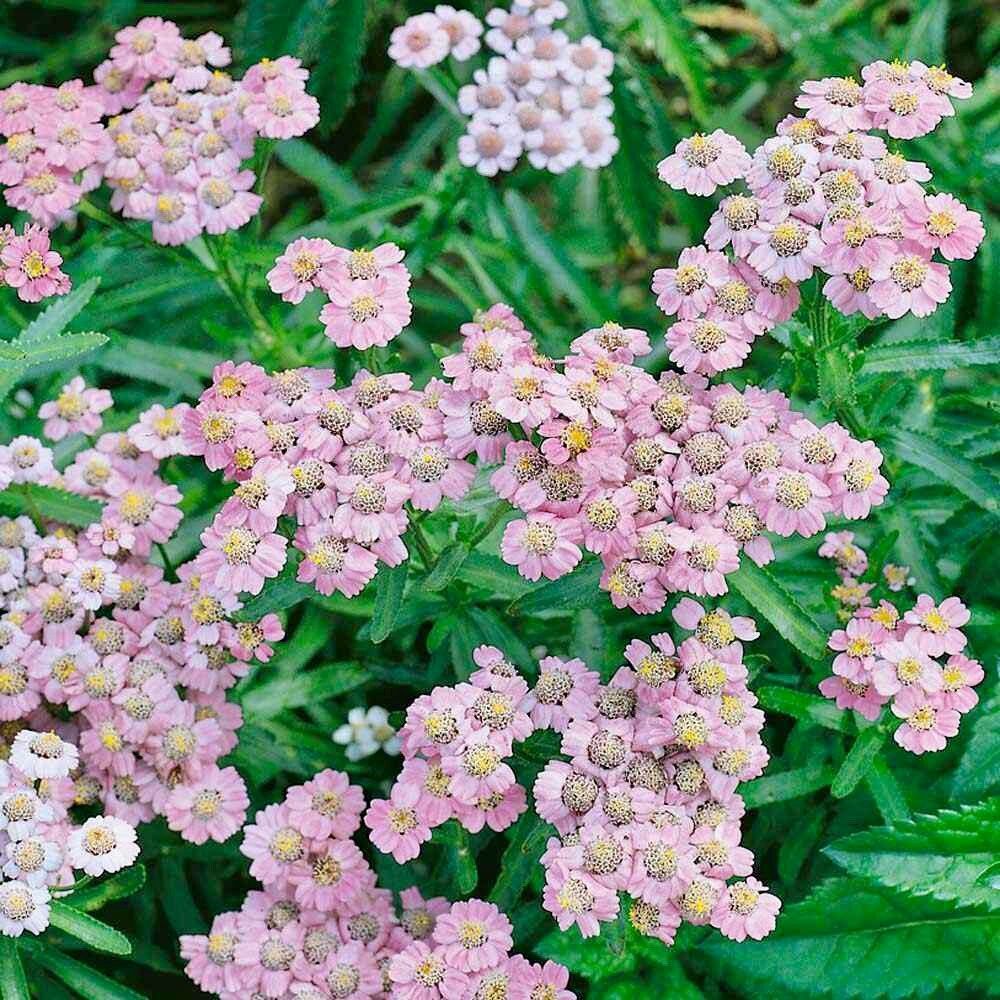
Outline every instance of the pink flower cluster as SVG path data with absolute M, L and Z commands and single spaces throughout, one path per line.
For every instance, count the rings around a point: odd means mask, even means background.
M 74 79 L 55 88 L 18 83 L 0 92 L 0 133 L 8 138 L 0 152 L 0 179 L 8 203 L 48 227 L 69 219 L 82 197 L 104 181 L 113 189 L 112 207 L 126 217 L 150 221 L 156 242 L 179 245 L 204 231 L 215 235 L 243 225 L 259 211 L 261 197 L 252 191 L 256 175 L 240 166 L 253 152 L 255 138 L 285 139 L 304 134 L 319 121 L 319 103 L 304 91 L 308 73 L 294 57 L 258 62 L 238 82 L 222 69 L 232 60 L 221 36 L 209 31 L 195 39 L 184 39 L 175 23 L 152 16 L 117 32 L 109 57 L 96 68 L 93 86 Z
M 411 278 L 403 260 L 404 252 L 393 243 L 382 244 L 371 250 L 341 248 L 322 238 L 300 238 L 288 245 L 267 275 L 269 287 L 285 301 L 298 304 L 311 291 L 322 289 L 328 300 L 319 314 L 328 338 L 339 347 L 360 349 L 385 346 L 409 324 L 412 311 L 408 294 Z
M 819 555 L 835 559 L 845 583 L 833 592 L 845 606 L 846 627 L 831 634 L 829 647 L 838 653 L 833 662 L 833 674 L 819 684 L 820 691 L 844 710 L 854 710 L 871 722 L 879 718 L 886 703 L 902 722 L 893 734 L 898 745 L 915 754 L 941 750 L 958 731 L 962 715 L 972 710 L 979 700 L 974 688 L 985 678 L 982 665 L 964 654 L 967 639 L 961 628 L 969 622 L 971 614 L 959 598 L 952 596 L 937 604 L 930 595 L 920 594 L 915 604 L 904 613 L 887 599 L 873 606 L 869 593 L 876 584 L 858 582 L 853 574 L 863 573 L 868 559 L 849 532 L 828 535 Z M 907 568 L 888 565 L 885 583 L 889 590 L 900 590 L 911 582 Z
M 202 456 L 209 470 L 220 471 L 237 486 L 201 538 L 205 547 L 195 561 L 196 571 L 211 586 L 226 594 L 260 593 L 266 579 L 276 577 L 287 561 L 287 538 L 276 530 L 283 514 L 297 524 L 291 546 L 301 554 L 296 577 L 326 595 L 338 591 L 347 597 L 356 596 L 376 574 L 379 562 L 396 567 L 409 556 L 402 536 L 410 521 L 405 505 L 421 512 L 435 509 L 445 496 L 457 500 L 469 489 L 475 468 L 446 451 L 443 426 L 446 417 L 439 404 L 446 386 L 435 379 L 420 391 L 412 390 L 410 376 L 400 373 L 375 376 L 362 368 L 348 387 L 333 390 L 334 372 L 306 367 L 269 374 L 255 364 L 226 362 L 215 369 L 212 384 L 183 416 L 182 440 L 187 453 Z
M 501 547 L 502 557 L 528 579 L 555 579 L 573 570 L 587 550 L 600 556 L 605 568 L 601 583 L 617 606 L 648 614 L 663 609 L 667 593 L 680 590 L 716 596 L 727 592 L 726 575 L 738 568 L 741 549 L 759 565 L 773 560 L 773 549 L 762 531 L 809 536 L 823 529 L 829 514 L 861 519 L 884 498 L 889 485 L 879 472 L 883 456 L 871 441 L 859 442 L 836 422 L 818 427 L 793 410 L 782 393 L 722 384 L 709 388 L 703 375 L 665 372 L 656 380 L 632 362 L 651 348 L 646 333 L 609 322 L 578 337 L 560 365 L 539 353 L 531 335 L 509 308 L 497 305 L 462 327 L 461 351 L 441 361 L 452 388 L 440 400 L 446 450 L 459 459 L 475 453 L 482 464 L 504 463 L 491 477 L 492 488 L 526 515 L 507 524 Z
M 758 635 L 753 619 L 732 617 L 722 608 L 711 610 L 686 597 L 674 609 L 674 619 L 693 634 L 676 647 L 667 633 L 628 643 L 623 664 L 607 684 L 581 660 L 544 659 L 533 693 L 532 720 L 560 732 L 567 761 L 552 760 L 534 782 L 537 814 L 555 826 L 560 837 L 550 839 L 542 859 L 547 873 L 543 904 L 564 930 L 575 923 L 584 937 L 599 933 L 599 923 L 617 918 L 622 891 L 630 898 L 629 920 L 637 930 L 670 944 L 680 923 L 711 924 L 732 940 L 760 939 L 772 931 L 780 903 L 753 875 L 753 854 L 741 844 L 740 820 L 746 810 L 737 785 L 761 774 L 769 758 L 759 736 L 765 719 L 748 687 L 741 642 Z
M 21 728 L 9 748 L 9 760 L 0 763 L 0 934 L 17 938 L 25 931 L 39 935 L 49 925 L 49 901 L 54 893 L 75 883 L 74 871 L 93 877 L 115 872 L 131 865 L 139 854 L 134 828 L 128 823 L 110 816 L 95 816 L 78 825 L 68 810 L 77 803 L 76 786 L 70 775 L 78 768 L 78 747 L 63 740 L 53 728 L 42 732 Z
M 69 277 L 61 270 L 62 256 L 51 248 L 49 230 L 36 225 L 28 224 L 19 235 L 11 225 L 0 226 L 0 286 L 13 287 L 22 301 L 33 303 L 52 296 L 65 294 L 70 290 L 71 284 Z
M 524 153 L 533 166 L 558 174 L 578 164 L 594 169 L 608 165 L 620 146 L 612 124 L 611 77 L 614 67 L 614 55 L 590 35 L 573 42 L 555 24 L 566 17 L 569 11 L 563 0 L 516 0 L 509 9 L 494 8 L 486 14 L 485 45 L 496 54 L 458 91 L 458 109 L 470 118 L 467 131 L 458 144 L 459 161 L 488 177 L 513 168 Z M 393 31 L 389 54 L 401 67 L 426 68 L 451 55 L 464 60 L 478 51 L 484 27 L 472 14 L 439 4 L 435 12 L 416 15 Z
M 398 916 L 390 892 L 377 886 L 376 875 L 352 839 L 365 806 L 364 794 L 343 773 L 327 770 L 288 790 L 283 803 L 263 808 L 246 828 L 241 851 L 251 859 L 250 873 L 264 888 L 248 893 L 240 911 L 216 915 L 208 935 L 182 936 L 180 945 L 188 976 L 203 990 L 227 1000 L 240 1000 L 252 996 L 305 1000 L 383 998 L 398 1000 L 467 1000 L 474 996 L 505 996 L 513 1000 L 532 1000 L 537 986 L 551 985 L 553 1000 L 573 1000 L 566 969 L 553 963 L 537 966 L 511 953 L 511 923 L 494 905 L 477 900 L 451 904 L 443 898 L 424 899 L 416 887 L 402 891 Z
M 434 828 L 453 818 L 466 829 L 476 834 L 486 826 L 497 833 L 509 828 L 527 807 L 525 788 L 518 783 L 509 762 L 515 743 L 525 740 L 534 730 L 528 684 L 498 648 L 484 645 L 474 650 L 473 657 L 477 669 L 465 684 L 435 687 L 430 694 L 420 696 L 407 711 L 406 722 L 400 733 L 405 764 L 387 800 L 373 800 L 364 818 L 374 845 L 401 864 L 415 859 Z
M 985 235 L 981 218 L 948 193 L 927 195 L 923 186 L 932 176 L 925 163 L 907 160 L 870 131 L 883 128 L 892 138 L 911 138 L 931 132 L 944 117 L 955 114 L 949 97 L 969 97 L 972 87 L 943 70 L 918 63 L 874 63 L 862 69 L 863 84 L 849 77 L 805 82 L 796 103 L 806 115 L 785 117 L 776 132 L 750 156 L 739 141 L 720 130 L 683 139 L 659 167 L 660 178 L 674 188 L 708 196 L 719 187 L 744 177 L 751 192 L 726 196 L 712 217 L 702 245 L 682 250 L 676 267 L 656 270 L 652 285 L 660 309 L 677 320 L 666 333 L 671 359 L 686 371 L 711 374 L 741 365 L 756 337 L 791 317 L 801 301 L 797 286 L 818 269 L 828 275 L 822 293 L 844 316 L 862 312 L 866 318 L 930 315 L 952 290 L 947 265 L 933 260 L 935 251 L 947 261 L 972 259 Z
M 819 556 L 833 560 L 841 582 L 831 589 L 831 595 L 839 602 L 838 618 L 845 623 L 851 619 L 858 608 L 871 607 L 872 603 L 871 593 L 876 587 L 877 583 L 860 580 L 868 569 L 868 555 L 856 542 L 854 533 L 849 531 L 828 533 L 818 551 Z M 915 583 L 915 579 L 910 574 L 909 567 L 886 562 L 882 568 L 882 579 L 888 591 L 898 592 Z
M 74 775 L 76 804 L 100 803 L 108 814 L 134 825 L 160 815 L 189 842 L 223 841 L 241 826 L 249 799 L 237 770 L 217 764 L 235 745 L 243 717 L 238 706 L 226 701 L 226 691 L 248 672 L 252 658 L 266 662 L 283 633 L 276 616 L 236 623 L 239 602 L 201 577 L 191 562 L 179 567 L 175 583 L 150 558 L 152 550 L 168 542 L 181 523 L 180 492 L 159 476 L 159 461 L 182 451 L 181 424 L 185 403 L 168 410 L 154 405 L 127 432 L 102 434 L 61 472 L 55 468 L 52 450 L 33 437 L 20 436 L 0 448 L 0 487 L 34 484 L 64 489 L 101 503 L 101 519 L 81 530 L 26 517 L 0 518 L 0 720 L 7 725 L 6 742 L 22 729 L 56 730 L 80 749 Z M 73 378 L 55 401 L 42 404 L 46 430 L 56 441 L 72 433 L 96 434 L 111 397 Z

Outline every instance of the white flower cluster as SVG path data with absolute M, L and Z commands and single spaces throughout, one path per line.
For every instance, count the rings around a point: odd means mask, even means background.
M 52 732 L 38 732 L 25 729 L 18 733 L 11 748 L 9 763 L 0 762 L 0 858 L 3 862 L 0 884 L 0 933 L 15 938 L 27 930 L 38 935 L 48 927 L 50 890 L 73 883 L 75 870 L 92 877 L 129 867 L 139 855 L 134 827 L 115 817 L 99 816 L 88 819 L 81 825 L 75 825 L 67 810 L 73 801 L 74 781 L 68 776 L 78 765 L 78 749 Z
M 612 125 L 611 76 L 614 66 L 614 55 L 590 35 L 573 42 L 554 25 L 568 15 L 564 0 L 516 0 L 509 9 L 493 8 L 486 16 L 485 46 L 496 53 L 458 93 L 459 109 L 470 118 L 467 131 L 459 140 L 459 160 L 487 177 L 513 168 L 523 153 L 535 167 L 558 174 L 578 164 L 594 169 L 606 166 L 620 147 Z M 413 16 L 393 32 L 388 55 L 402 67 L 424 69 L 450 56 L 463 61 L 479 50 L 484 26 L 468 12 L 440 4 L 435 11 Z

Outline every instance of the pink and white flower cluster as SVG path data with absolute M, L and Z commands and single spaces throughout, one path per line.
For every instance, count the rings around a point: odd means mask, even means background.
M 532 695 L 531 719 L 560 733 L 565 760 L 552 760 L 534 782 L 537 814 L 555 826 L 560 837 L 550 838 L 542 860 L 547 873 L 543 904 L 564 930 L 575 923 L 584 937 L 599 934 L 600 923 L 618 918 L 621 892 L 627 893 L 630 923 L 642 933 L 672 944 L 679 923 L 711 924 L 732 940 L 759 939 L 771 932 L 781 903 L 753 875 L 753 854 L 741 844 L 740 820 L 746 810 L 737 785 L 761 774 L 769 758 L 759 736 L 765 719 L 748 687 L 741 643 L 758 635 L 753 619 L 731 616 L 722 608 L 708 609 L 686 597 L 674 609 L 674 620 L 693 633 L 676 648 L 667 633 L 628 643 L 623 664 L 607 684 L 580 659 L 544 658 Z
M 508 762 L 515 744 L 524 740 L 534 731 L 528 684 L 497 647 L 482 645 L 472 653 L 477 668 L 468 681 L 451 687 L 439 686 L 412 702 L 399 735 L 405 762 L 387 800 L 373 800 L 364 818 L 374 845 L 403 864 L 416 858 L 436 827 L 452 819 L 474 834 L 487 826 L 497 833 L 509 828 L 527 807 L 526 793 Z
M 49 925 L 50 899 L 75 882 L 74 872 L 93 877 L 118 871 L 133 864 L 139 854 L 134 827 L 112 816 L 96 816 L 78 824 L 69 810 L 78 803 L 73 774 L 78 768 L 78 748 L 57 733 L 66 727 L 59 723 L 44 731 L 21 728 L 9 747 L 9 758 L 0 765 L 0 934 L 18 938 L 25 931 L 38 935 Z M 0 664 L 0 676 L 5 675 L 6 666 Z
M 22 730 L 57 731 L 79 749 L 70 783 L 78 805 L 100 803 L 109 815 L 135 825 L 160 815 L 188 841 L 225 840 L 242 825 L 248 801 L 244 782 L 234 768 L 217 763 L 235 747 L 243 716 L 238 706 L 226 701 L 226 691 L 248 672 L 251 660 L 267 661 L 283 631 L 275 615 L 256 621 L 235 621 L 241 604 L 200 576 L 191 562 L 178 567 L 176 583 L 169 581 L 150 555 L 170 540 L 182 521 L 180 491 L 160 477 L 160 461 L 183 451 L 181 425 L 186 403 L 169 409 L 155 405 L 125 432 L 101 434 L 60 472 L 55 467 L 52 450 L 37 439 L 21 435 L 0 448 L 0 487 L 33 484 L 63 489 L 101 503 L 100 519 L 84 529 L 28 517 L 0 518 L 0 721 L 7 724 L 6 743 Z M 40 413 L 53 440 L 72 434 L 97 435 L 111 396 L 74 378 L 54 401 L 43 404 Z
M 181 437 L 186 453 L 201 456 L 209 469 L 220 471 L 237 485 L 202 537 L 204 548 L 195 561 L 196 571 L 208 585 L 227 595 L 260 592 L 266 580 L 278 576 L 288 559 L 288 539 L 277 530 L 282 515 L 294 520 L 293 548 L 300 554 L 296 579 L 313 585 L 322 594 L 357 595 L 375 575 L 380 562 L 395 567 L 409 557 L 402 537 L 409 524 L 408 510 L 433 511 L 445 497 L 457 499 L 466 493 L 474 476 L 474 467 L 447 451 L 440 402 L 446 385 L 435 379 L 418 392 L 404 372 L 375 376 L 362 368 L 348 387 L 333 389 L 334 371 L 303 367 L 269 374 L 256 364 L 226 362 L 216 367 L 211 385 L 183 416 Z
M 868 558 L 849 532 L 829 534 L 819 554 L 836 560 L 845 582 L 842 588 L 833 590 L 845 606 L 846 627 L 831 634 L 829 647 L 838 653 L 833 662 L 833 674 L 819 684 L 820 691 L 844 710 L 854 710 L 870 722 L 879 718 L 886 703 L 902 723 L 894 730 L 895 742 L 914 754 L 941 750 L 958 731 L 962 715 L 972 710 L 980 701 L 974 689 L 985 677 L 981 664 L 963 653 L 968 641 L 962 629 L 970 619 L 970 613 L 958 597 L 951 596 L 937 604 L 930 595 L 920 594 L 912 607 L 904 612 L 884 598 L 874 607 L 869 593 L 876 584 L 858 582 L 851 572 L 863 572 Z M 897 592 L 910 584 L 907 568 L 887 564 L 886 587 Z
M 805 82 L 795 104 L 806 114 L 787 116 L 751 157 L 740 142 L 720 130 L 685 138 L 659 166 L 660 178 L 672 187 L 698 195 L 710 195 L 718 188 L 744 177 L 750 192 L 725 196 L 712 217 L 702 245 L 683 250 L 675 267 L 656 270 L 651 284 L 663 313 L 678 318 L 666 333 L 672 360 L 686 371 L 710 374 L 740 366 L 756 337 L 791 317 L 801 301 L 797 286 L 818 270 L 828 275 L 821 290 L 834 307 L 848 317 L 860 311 L 867 318 L 929 315 L 950 296 L 951 284 L 947 264 L 934 259 L 936 253 L 946 261 L 972 259 L 985 235 L 981 218 L 948 193 L 927 194 L 923 185 L 931 179 L 929 167 L 891 150 L 874 131 L 885 130 L 894 140 L 926 135 L 954 111 L 950 98 L 969 97 L 972 87 L 941 69 L 914 63 L 875 62 L 862 70 L 863 83 L 848 77 Z
M 871 441 L 859 442 L 835 421 L 818 427 L 791 408 L 783 393 L 722 384 L 709 388 L 705 376 L 667 371 L 655 379 L 633 362 L 651 349 L 645 332 L 609 322 L 574 339 L 567 357 L 558 363 L 540 353 L 529 331 L 508 307 L 497 305 L 462 327 L 461 351 L 441 360 L 451 387 L 440 399 L 446 450 L 460 460 L 474 453 L 481 464 L 503 463 L 490 480 L 495 491 L 525 514 L 507 525 L 501 546 L 502 557 L 529 580 L 555 579 L 573 570 L 587 552 L 598 554 L 605 568 L 601 583 L 617 606 L 648 614 L 662 609 L 670 591 L 719 596 L 727 591 L 726 575 L 738 568 L 741 551 L 760 565 L 775 557 L 764 531 L 809 536 L 825 528 L 827 516 L 865 517 L 885 496 L 889 485 L 880 472 L 883 456 Z
M 258 212 L 262 198 L 252 191 L 256 175 L 240 165 L 253 154 L 255 138 L 286 139 L 304 134 L 319 121 L 319 103 L 304 90 L 309 74 L 293 56 L 258 62 L 236 81 L 224 69 L 232 58 L 221 36 L 210 31 L 194 39 L 184 39 L 175 23 L 152 15 L 118 32 L 108 58 L 95 69 L 93 86 L 74 79 L 54 88 L 18 82 L 0 93 L 0 133 L 8 138 L 0 151 L 0 182 L 9 205 L 27 212 L 47 229 L 72 218 L 77 203 L 104 180 L 113 190 L 111 207 L 126 217 L 151 221 L 154 240 L 165 245 L 184 243 L 204 231 L 214 235 L 242 226 Z
M 7 286 L 15 289 L 19 298 L 26 302 L 37 302 L 49 297 L 67 293 L 71 287 L 70 277 L 61 270 L 63 256 L 51 249 L 50 234 L 48 230 L 40 226 L 28 224 L 19 235 L 11 225 L 0 226 L 0 287 Z
M 415 886 L 400 893 L 398 915 L 391 892 L 378 887 L 374 871 L 352 839 L 365 807 L 364 793 L 342 773 L 328 769 L 289 789 L 282 803 L 265 807 L 246 828 L 241 851 L 251 859 L 250 873 L 263 889 L 249 892 L 240 911 L 216 915 L 208 935 L 181 936 L 181 949 L 188 976 L 203 990 L 227 1000 L 243 1000 L 251 996 L 305 1000 L 382 998 L 396 1000 L 466 1000 L 474 996 L 506 996 L 514 1000 L 529 1000 L 537 986 L 553 985 L 548 995 L 559 1000 L 575 1000 L 567 989 L 568 971 L 557 964 L 535 965 L 512 953 L 511 921 L 494 906 L 476 899 L 452 904 L 442 897 L 425 899 Z
M 297 304 L 311 291 L 322 289 L 328 300 L 319 314 L 328 338 L 339 347 L 363 350 L 372 347 L 384 347 L 410 323 L 412 311 L 408 293 L 412 276 L 403 262 L 404 252 L 394 243 L 381 244 L 372 250 L 362 249 L 349 250 L 335 245 L 322 238 L 300 238 L 288 245 L 267 275 L 269 287 L 285 301 Z
M 486 14 L 485 45 L 495 53 L 484 68 L 475 70 L 472 82 L 460 88 L 457 97 L 459 110 L 469 118 L 467 133 L 458 141 L 459 161 L 488 177 L 512 169 L 523 154 L 533 166 L 559 174 L 578 164 L 594 169 L 608 165 L 620 146 L 612 124 L 611 77 L 614 67 L 614 55 L 590 35 L 573 42 L 557 25 L 569 12 L 564 0 L 515 0 L 509 9 L 495 8 Z M 463 61 L 478 51 L 484 27 L 472 14 L 440 4 L 435 11 L 413 16 L 393 32 L 389 54 L 401 67 L 424 69 L 439 62 L 450 54 Z

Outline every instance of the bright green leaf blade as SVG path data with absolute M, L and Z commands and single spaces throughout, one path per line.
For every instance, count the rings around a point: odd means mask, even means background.
M 50 905 L 51 924 L 85 943 L 94 949 L 125 957 L 131 953 L 131 944 L 126 936 L 112 927 L 58 900 L 53 900 Z
M 742 785 L 740 791 L 747 805 L 754 808 L 805 796 L 829 785 L 835 773 L 832 767 L 825 765 L 809 765 L 805 767 L 757 778 Z
M 501 868 L 488 898 L 504 912 L 510 912 L 529 883 L 543 853 L 549 836 L 553 834 L 553 828 L 530 810 L 521 816 L 511 831 L 506 849 L 501 862 Z
M 391 634 L 400 611 L 407 580 L 408 563 L 404 562 L 397 567 L 383 568 L 376 577 L 375 586 L 375 598 L 370 635 L 371 641 L 376 644 L 381 643 Z
M 31 947 L 31 960 L 42 966 L 64 982 L 74 991 L 86 1000 L 149 1000 L 146 997 L 98 972 L 89 966 L 49 946 L 40 945 Z
M 508 609 L 510 614 L 519 615 L 528 615 L 549 610 L 561 612 L 569 612 L 593 606 L 602 569 L 601 564 L 595 560 L 584 564 L 566 576 L 543 585 L 513 602 Z
M 887 738 L 887 731 L 878 726 L 872 726 L 861 731 L 846 756 L 831 785 L 831 794 L 836 798 L 843 798 L 850 794 L 865 777 L 873 766 Z
M 975 715 L 970 718 L 972 733 L 954 775 L 954 788 L 957 795 L 965 799 L 1000 790 L 1000 694 L 996 694 L 980 706 Z
M 949 342 L 938 344 L 905 341 L 881 345 L 877 344 L 865 350 L 860 374 L 864 376 L 897 373 L 905 374 L 924 371 L 941 371 L 957 368 L 997 364 L 1000 360 L 1000 336 L 992 336 L 974 340 Z
M 850 715 L 836 707 L 834 703 L 818 695 L 775 686 L 763 686 L 756 693 L 762 707 L 769 710 L 776 711 L 825 728 L 841 732 L 850 732 L 852 727 Z
M 423 582 L 423 588 L 434 593 L 443 589 L 451 582 L 459 571 L 470 553 L 469 549 L 464 543 L 456 542 L 445 548 L 438 556 L 433 568 Z
M 24 970 L 18 951 L 17 940 L 3 935 L 0 939 L 0 994 L 4 1000 L 32 1000 Z
M 83 283 L 64 296 L 59 297 L 28 325 L 19 335 L 16 342 L 19 347 L 25 348 L 36 343 L 47 341 L 59 336 L 69 324 L 88 304 L 100 283 L 101 278 L 95 277 Z
M 140 864 L 135 864 L 114 875 L 75 891 L 63 900 L 67 905 L 88 912 L 99 909 L 108 903 L 131 896 L 140 890 L 146 884 L 146 868 Z
M 58 488 L 34 484 L 17 484 L 0 492 L 0 512 L 15 516 L 25 514 L 35 519 L 52 520 L 83 528 L 101 519 L 103 507 L 96 501 Z
M 369 674 L 359 662 L 344 662 L 331 664 L 285 676 L 273 677 L 253 689 L 240 700 L 247 715 L 256 718 L 272 718 L 285 710 L 302 707 L 341 695 L 362 685 L 369 678 Z

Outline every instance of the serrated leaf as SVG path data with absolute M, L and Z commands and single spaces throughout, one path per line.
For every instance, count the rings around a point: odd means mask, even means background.
M 366 0 L 336 0 L 329 22 L 328 38 L 337 48 L 337 59 L 320 58 L 312 68 L 309 90 L 319 98 L 321 112 L 321 129 L 327 134 L 339 124 L 347 110 L 360 76 L 361 64 L 367 41 Z
M 18 951 L 17 940 L 3 935 L 0 939 L 0 994 L 4 1000 L 32 1000 L 24 969 Z
M 903 341 L 886 344 L 877 344 L 865 350 L 860 373 L 863 377 L 891 373 L 909 374 L 913 372 L 938 371 L 983 365 L 992 365 L 1000 362 L 1000 336 L 993 336 L 967 341 L 956 341 L 929 344 L 925 341 Z
M 866 783 L 880 813 L 887 822 L 893 823 L 908 819 L 910 815 L 909 807 L 903 790 L 884 759 L 879 757 L 865 776 Z
M 835 798 L 843 798 L 850 794 L 865 777 L 873 766 L 877 757 L 887 738 L 887 731 L 878 726 L 870 726 L 859 733 L 839 769 L 831 785 L 831 795 Z
M 48 340 L 58 336 L 89 302 L 100 283 L 100 277 L 94 277 L 75 288 L 65 296 L 59 297 L 28 325 L 21 332 L 16 341 L 19 347 L 25 348 L 37 342 Z
M 624 949 L 617 954 L 605 946 L 601 940 L 604 936 L 604 928 L 608 925 L 602 925 L 601 938 L 584 940 L 576 926 L 572 926 L 566 931 L 552 930 L 537 944 L 536 949 L 540 955 L 564 965 L 573 972 L 591 981 L 596 981 L 631 972 L 636 968 L 637 957 L 633 949 Z M 603 995 L 596 986 L 591 994 L 596 997 Z
M 0 512 L 15 516 L 25 514 L 35 519 L 53 520 L 73 526 L 83 528 L 101 519 L 103 508 L 99 502 L 58 488 L 34 484 L 16 484 L 0 492 Z
M 94 949 L 116 955 L 126 956 L 131 953 L 131 944 L 126 936 L 114 928 L 59 900 L 53 900 L 50 904 L 50 921 L 52 925 L 80 940 Z
M 22 363 L 30 369 L 35 369 L 60 362 L 65 362 L 98 349 L 108 342 L 108 337 L 100 332 L 90 331 L 57 335 L 42 339 L 37 339 L 24 347 L 25 353 Z
M 457 542 L 448 546 L 440 552 L 432 570 L 423 581 L 423 588 L 434 593 L 444 589 L 456 575 L 469 554 L 469 548 L 463 543 Z
M 408 563 L 404 562 L 397 567 L 383 567 L 375 578 L 375 599 L 370 630 L 370 641 L 377 644 L 385 640 L 392 632 L 401 608 L 407 577 Z
M 789 715 L 802 721 L 809 722 L 838 732 L 850 732 L 852 725 L 849 714 L 841 710 L 829 700 L 818 695 L 775 686 L 763 686 L 756 691 L 759 702 L 763 708 Z
M 912 897 L 856 879 L 842 878 L 825 882 L 804 901 L 785 907 L 773 933 L 762 941 L 731 942 L 716 936 L 708 939 L 700 946 L 722 973 L 739 981 L 742 993 L 770 996 L 832 995 L 836 1000 L 890 998 L 896 1000 L 916 994 L 924 996 L 951 988 L 962 982 L 991 989 L 1000 955 L 1000 915 L 960 909 L 927 897 Z
M 126 898 L 138 892 L 146 884 L 146 868 L 141 864 L 135 864 L 110 877 L 76 890 L 64 900 L 67 905 L 86 912 L 95 911 L 110 902 Z
M 973 906 L 985 905 L 992 909 L 1000 909 L 1000 895 L 989 886 L 978 884 L 979 877 L 1000 855 L 1000 797 L 995 797 L 979 804 L 941 811 L 932 815 L 917 815 L 911 820 L 863 831 L 838 839 L 822 852 L 852 875 L 873 879 L 883 885 L 917 895 L 930 895 L 937 899 Z
M 209 353 L 173 345 L 155 345 L 144 339 L 129 338 L 116 335 L 112 337 L 111 348 L 97 359 L 98 365 L 107 371 L 159 385 L 191 397 L 199 396 L 207 379 L 211 376 L 212 369 L 217 359 Z
M 929 472 L 944 484 L 957 490 L 991 514 L 1000 513 L 1000 480 L 987 469 L 974 463 L 959 453 L 955 447 L 926 433 L 908 429 L 894 428 L 889 435 L 889 440 L 894 444 L 896 454 L 901 458 Z
M 344 662 L 325 665 L 311 670 L 297 672 L 289 676 L 273 677 L 257 686 L 240 699 L 246 713 L 256 718 L 271 718 L 286 710 L 305 706 L 341 695 L 362 685 L 369 678 L 369 674 L 359 662 Z
M 728 576 L 727 581 L 751 606 L 767 619 L 780 635 L 793 645 L 809 660 L 819 660 L 826 656 L 827 636 L 823 630 L 768 569 L 758 566 L 748 558 L 744 558 L 738 571 Z
M 517 902 L 522 892 L 529 883 L 550 836 L 554 835 L 554 829 L 539 817 L 532 809 L 522 814 L 510 832 L 506 849 L 501 860 L 501 867 L 489 896 L 490 901 L 494 903 L 504 912 L 509 912 Z
M 104 975 L 87 965 L 50 946 L 32 944 L 30 951 L 32 961 L 42 966 L 65 983 L 76 993 L 87 1000 L 148 1000 L 144 996 Z
M 570 574 L 545 584 L 511 603 L 508 610 L 511 615 L 528 615 L 547 610 L 566 612 L 592 606 L 599 597 L 599 584 L 601 573 L 600 561 L 592 560 L 578 567 Z
M 1000 693 L 996 693 L 981 705 L 970 721 L 972 733 L 954 774 L 954 791 L 961 798 L 970 798 L 1000 789 Z
M 294 555 L 290 554 L 288 560 L 276 578 L 267 581 L 260 594 L 246 601 L 235 617 L 240 621 L 257 621 L 265 615 L 289 609 L 304 601 L 320 596 L 312 584 L 300 582 L 296 579 L 298 563 Z
M 808 765 L 808 766 L 754 779 L 741 786 L 740 792 L 748 806 L 755 808 L 805 796 L 829 785 L 835 774 L 834 768 L 827 765 Z

